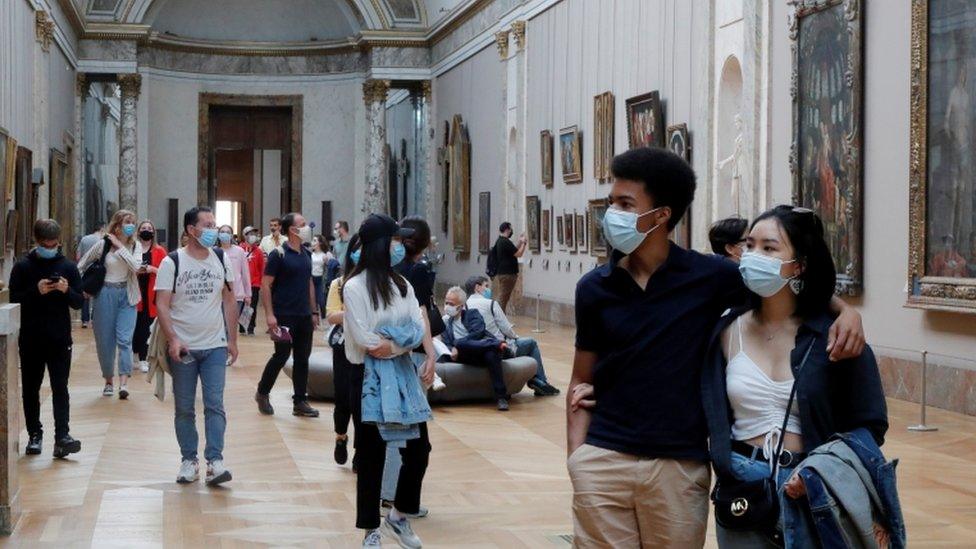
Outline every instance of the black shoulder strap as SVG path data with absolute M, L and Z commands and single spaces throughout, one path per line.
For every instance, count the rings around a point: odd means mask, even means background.
M 111 250 L 112 246 L 111 242 L 107 236 L 103 240 L 103 249 L 100 260 L 103 264 L 108 254 Z
M 774 465 L 770 475 L 770 479 L 775 480 L 777 474 L 779 469 L 780 459 L 784 444 L 786 431 L 797 388 L 797 379 L 806 363 L 812 349 L 813 345 L 816 340 L 814 339 L 809 345 L 798 368 L 797 368 L 787 405 L 786 410 L 780 433 L 779 441 L 774 456 Z
M 179 271 L 179 253 L 177 249 L 167 254 L 168 256 L 174 264 L 174 268 L 173 281 L 172 291 L 175 295 L 176 289 L 177 276 Z
M 219 262 L 223 268 L 224 272 L 224 285 L 228 290 L 232 290 L 230 283 L 226 279 L 227 271 L 227 267 L 224 261 L 224 250 L 219 246 L 213 248 Z

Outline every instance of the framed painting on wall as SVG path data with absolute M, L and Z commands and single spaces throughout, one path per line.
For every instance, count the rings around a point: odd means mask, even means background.
M 32 238 L 33 225 L 36 219 L 38 192 L 38 185 L 34 184 L 32 162 L 32 151 L 24 147 L 18 147 L 16 153 L 16 177 L 15 186 L 17 195 L 16 202 L 16 209 L 20 212 L 18 216 L 18 227 L 14 250 L 17 256 L 23 255 L 29 248 Z
M 15 201 L 16 191 L 15 185 L 16 181 L 16 166 L 17 140 L 7 134 L 5 139 L 6 145 L 4 154 L 5 162 L 4 171 L 2 172 L 4 187 L 5 198 L 7 202 Z
M 667 131 L 667 140 L 668 148 L 673 152 L 690 163 L 690 150 L 687 126 L 685 123 L 668 126 Z
M 555 217 L 555 229 L 556 239 L 558 243 L 560 251 L 561 250 L 565 249 L 564 217 L 560 215 Z
M 552 251 L 553 247 L 552 242 L 552 210 L 551 207 L 541 211 L 541 231 L 542 249 L 546 251 Z
M 629 148 L 648 147 L 661 147 L 665 146 L 664 123 L 659 91 L 655 91 L 627 99 L 625 103 L 626 109 L 628 140 Z
M 823 221 L 825 236 L 834 258 L 837 275 L 836 293 L 852 297 L 862 292 L 862 222 L 863 218 L 861 109 L 862 105 L 862 3 L 856 0 L 796 0 L 790 22 L 791 49 L 793 54 L 792 79 L 796 86 L 793 96 L 793 138 L 790 163 L 793 180 L 793 204 L 815 210 Z
M 586 217 L 585 213 L 575 213 L 575 231 L 577 247 L 580 253 L 585 253 L 587 249 L 586 234 L 587 236 Z
M 976 163 L 972 159 L 972 128 L 976 123 L 976 104 L 971 99 L 976 93 L 968 73 L 976 71 L 976 4 L 958 0 L 912 0 L 912 17 L 910 129 L 909 290 L 906 304 L 911 307 L 971 313 L 976 313 Z
M 571 126 L 560 130 L 560 147 L 562 174 L 564 183 L 578 183 L 582 181 L 582 145 L 581 134 L 576 126 Z
M 589 251 L 590 255 L 599 258 L 606 257 L 608 252 L 608 246 L 603 231 L 603 220 L 608 206 L 606 199 L 589 200 L 587 210 L 589 241 Z
M 614 94 L 608 91 L 594 97 L 594 124 L 593 153 L 594 178 L 601 182 L 611 179 L 610 166 L 614 152 Z
M 17 210 L 14 209 L 6 211 L 5 225 L 3 239 L 3 249 L 7 251 L 12 251 L 15 249 L 17 232 L 18 214 Z
M 577 253 L 577 245 L 575 237 L 575 213 L 568 213 L 564 212 L 564 223 L 563 225 L 565 246 L 570 253 Z
M 471 230 L 470 213 L 470 176 L 471 146 L 467 128 L 462 119 L 461 115 L 454 115 L 451 127 L 451 136 L 449 146 L 450 168 L 450 188 L 451 222 L 453 251 L 463 254 L 470 253 L 470 234 Z
M 552 133 L 548 130 L 543 130 L 540 134 L 540 155 L 542 183 L 544 187 L 552 187 L 554 182 L 553 177 L 553 138 Z
M 480 254 L 487 254 L 491 246 L 490 238 L 491 234 L 490 203 L 490 192 L 481 192 L 479 195 L 479 214 L 478 237 L 478 248 Z
M 540 253 L 540 215 L 541 211 L 539 197 L 532 194 L 532 196 L 526 196 L 527 241 L 528 239 L 528 247 L 531 252 L 536 253 Z

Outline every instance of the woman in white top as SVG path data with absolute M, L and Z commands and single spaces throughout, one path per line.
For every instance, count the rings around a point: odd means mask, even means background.
M 251 287 L 250 272 L 247 254 L 242 248 L 233 242 L 233 228 L 228 225 L 224 225 L 219 228 L 218 237 L 218 244 L 226 256 L 234 275 L 233 289 L 238 308 L 239 315 L 245 306 L 251 304 Z
M 326 268 L 329 258 L 323 235 L 318 235 L 314 237 L 311 245 L 312 255 L 312 277 L 316 298 L 316 303 L 319 309 L 320 316 L 324 318 L 326 314 L 325 309 L 325 293 L 327 289 L 324 285 L 324 280 Z
M 136 229 L 136 217 L 131 211 L 117 210 L 107 229 L 105 239 L 92 247 L 79 263 L 79 271 L 84 272 L 88 265 L 100 259 L 107 245 L 111 248 L 105 258 L 106 277 L 103 289 L 94 297 L 93 324 L 97 354 L 105 382 L 103 396 L 112 396 L 114 391 L 113 382 L 116 359 L 118 355 L 119 398 L 124 400 L 128 398 L 127 382 L 133 367 L 133 337 L 137 316 L 136 306 L 142 301 L 138 277 L 141 266 L 141 253 L 137 257 L 135 237 Z
M 345 311 L 343 320 L 346 356 L 353 368 L 362 368 L 367 354 L 381 359 L 410 353 L 412 349 L 401 348 L 376 333 L 377 328 L 411 322 L 426 324 L 424 313 L 419 307 L 410 283 L 392 269 L 407 253 L 398 238 L 411 235 L 414 230 L 401 228 L 389 216 L 373 214 L 364 221 L 359 230 L 361 244 L 359 261 L 342 285 L 341 293 Z M 363 547 L 377 547 L 381 546 L 380 498 L 386 446 L 375 424 L 362 424 L 356 438 L 358 464 L 357 487 L 357 527 L 366 531 Z M 406 447 L 401 450 L 402 462 L 394 506 L 382 525 L 382 532 L 396 539 L 401 547 L 420 547 L 421 543 L 410 527 L 407 517 L 419 513 L 422 483 L 431 450 L 425 422 L 420 427 L 420 438 L 408 441 Z M 420 375 L 425 386 L 429 386 L 434 376 L 435 355 L 428 327 L 424 345 L 428 355 Z M 362 385 L 354 397 L 353 414 L 361 414 Z

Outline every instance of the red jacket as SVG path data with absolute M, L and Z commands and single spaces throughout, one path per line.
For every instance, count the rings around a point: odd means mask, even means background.
M 260 288 L 265 266 L 265 255 L 258 245 L 251 245 L 247 243 L 242 243 L 241 246 L 247 254 L 249 268 L 252 288 Z
M 155 299 L 155 293 L 156 273 L 149 274 L 148 294 L 149 306 L 149 314 L 150 318 L 156 318 L 157 314 Z M 158 244 L 153 244 L 150 252 L 151 256 L 150 263 L 152 267 L 158 268 L 167 255 L 167 250 Z M 137 311 L 142 311 L 144 305 L 141 300 L 137 307 Z

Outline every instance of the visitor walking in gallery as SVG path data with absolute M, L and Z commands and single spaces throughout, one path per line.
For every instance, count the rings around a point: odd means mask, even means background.
M 138 278 L 141 298 L 137 308 L 136 326 L 133 335 L 133 349 L 139 360 L 139 367 L 141 372 L 148 372 L 149 366 L 147 359 L 150 328 L 157 315 L 155 299 L 155 281 L 159 266 L 166 255 L 166 250 L 155 242 L 156 232 L 153 223 L 147 219 L 139 223 L 136 253 L 141 265 L 138 274 Z
M 233 228 L 229 225 L 223 225 L 218 230 L 218 244 L 227 258 L 234 275 L 233 289 L 239 315 L 245 306 L 250 306 L 251 300 L 251 277 L 247 253 L 239 246 L 233 243 Z M 228 326 L 228 329 L 236 330 L 240 327 Z
M 489 252 L 487 262 L 487 273 L 493 282 L 498 294 L 496 298 L 503 311 L 505 311 L 517 282 L 520 268 L 519 263 L 527 247 L 527 240 L 524 234 L 519 237 L 517 245 L 510 241 L 514 233 L 511 222 L 503 222 L 499 228 L 500 234 L 494 245 Z
M 334 452 L 334 459 L 338 465 L 344 465 L 348 459 L 348 428 L 351 418 L 357 434 L 360 430 L 360 413 L 353 413 L 354 407 L 358 408 L 358 400 L 361 394 L 363 377 L 363 367 L 351 365 L 346 356 L 344 330 L 344 308 L 341 289 L 345 279 L 341 276 L 330 283 L 327 304 L 327 321 L 331 328 L 329 332 L 328 341 L 333 353 L 333 376 L 334 404 L 333 419 L 336 438 Z M 359 242 L 358 235 L 353 235 L 349 242 L 349 252 L 346 256 L 344 272 L 352 273 L 359 258 Z M 358 471 L 358 457 L 354 456 L 352 465 L 354 472 Z
M 280 249 L 287 240 L 287 234 L 284 236 L 281 235 L 281 219 L 274 217 L 269 222 L 269 234 L 265 235 L 260 242 L 260 247 L 266 256 L 276 249 Z
M 257 229 L 253 227 L 249 226 L 244 229 L 244 241 L 241 245 L 242 249 L 245 251 L 248 263 L 251 289 L 251 300 L 250 305 L 256 313 L 260 300 L 260 292 L 266 259 L 264 253 L 258 245 L 260 241 L 260 237 Z M 253 337 L 256 323 L 257 314 L 252 314 L 246 330 L 246 334 Z M 242 325 L 239 329 L 239 333 L 245 333 L 245 329 Z

